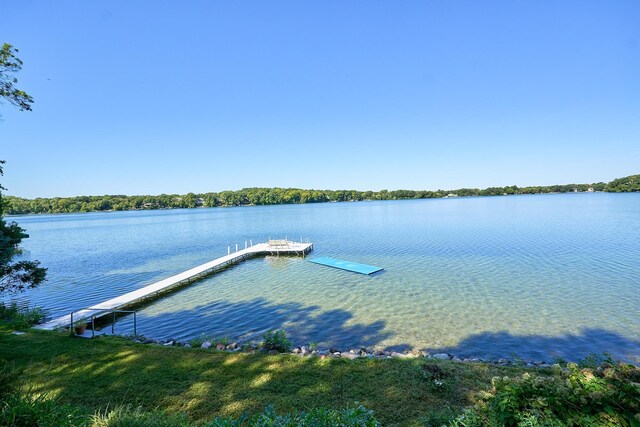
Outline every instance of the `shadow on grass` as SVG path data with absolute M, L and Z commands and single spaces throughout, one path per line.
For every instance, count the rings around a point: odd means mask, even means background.
M 117 337 L 102 337 L 91 341 L 49 332 L 32 330 L 23 335 L 11 335 L 0 327 L 0 359 L 26 368 L 24 373 L 25 387 L 37 392 L 50 393 L 61 398 L 63 402 L 82 405 L 93 410 L 122 404 L 139 405 L 146 409 L 162 408 L 172 412 L 185 412 L 192 420 L 210 420 L 217 416 L 238 416 L 244 412 L 255 413 L 272 403 L 278 411 L 302 410 L 319 407 L 342 408 L 357 401 L 375 412 L 377 418 L 385 425 L 425 425 L 425 417 L 445 410 L 454 415 L 471 403 L 476 392 L 490 387 L 492 376 L 520 375 L 523 371 L 518 368 L 420 359 L 357 360 L 306 358 L 289 355 L 268 356 L 261 354 L 232 353 L 137 344 Z M 639 344 L 610 332 L 599 330 L 587 330 L 583 335 L 562 337 L 513 337 L 508 334 L 482 334 L 470 338 L 462 344 L 501 348 L 507 353 L 512 339 L 517 346 L 539 346 L 544 351 L 604 337 L 609 342 L 633 350 Z M 437 364 L 446 375 L 447 387 L 434 387 L 429 381 L 425 365 Z M 464 346 L 436 350 L 462 353 Z
M 185 412 L 192 420 L 210 420 L 217 416 L 238 416 L 244 412 L 254 413 L 271 404 L 279 411 L 304 410 L 317 407 L 340 408 L 359 402 L 374 411 L 383 425 L 424 425 L 423 418 L 432 411 L 448 407 L 459 408 L 470 403 L 469 397 L 475 391 L 489 387 L 491 376 L 505 374 L 509 368 L 456 364 L 459 386 L 453 393 L 439 394 L 426 387 L 421 371 L 424 361 L 416 359 L 360 360 L 305 358 L 289 355 L 274 355 L 232 353 L 138 344 L 115 337 L 102 337 L 90 341 L 50 332 L 30 330 L 27 334 L 18 336 L 0 333 L 0 360 L 10 360 L 26 368 L 24 375 L 25 388 L 59 397 L 63 402 L 84 406 L 92 410 L 122 404 L 139 405 L 146 409 L 162 408 L 172 412 Z
M 587 356 L 592 353 L 599 354 L 605 352 L 611 354 L 614 359 L 621 360 L 637 364 L 640 363 L 640 341 L 634 341 L 615 332 L 597 328 L 583 329 L 580 334 L 566 334 L 558 336 L 528 335 L 515 335 L 506 331 L 496 332 L 486 332 L 470 336 L 463 340 L 458 346 L 426 349 L 432 353 L 447 353 L 463 357 L 476 357 L 491 360 L 502 358 L 512 358 L 516 356 L 521 358 L 551 362 L 559 358 L 569 361 L 576 361 Z

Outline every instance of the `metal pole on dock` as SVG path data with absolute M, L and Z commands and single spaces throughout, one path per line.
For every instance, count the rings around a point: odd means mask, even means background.
M 230 255 L 230 244 L 228 247 L 228 255 Z
M 250 246 L 252 246 L 252 241 L 250 238 Z
M 238 252 L 238 245 L 236 242 L 236 252 Z
M 244 242 L 245 249 L 247 249 L 247 241 Z

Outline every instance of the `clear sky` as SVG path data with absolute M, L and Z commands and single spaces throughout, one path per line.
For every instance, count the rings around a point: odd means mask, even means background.
M 0 158 L 7 161 L 1 182 L 11 194 L 25 197 L 115 194 L 150 194 L 218 191 L 254 186 L 373 190 L 453 188 L 605 181 L 640 172 L 640 1 L 532 1 L 324 1 L 318 2 L 240 1 L 38 1 L 3 0 L 0 22 L 0 41 L 15 45 L 24 64 L 17 86 L 35 97 L 33 112 L 18 112 L 6 103 L 0 106 Z

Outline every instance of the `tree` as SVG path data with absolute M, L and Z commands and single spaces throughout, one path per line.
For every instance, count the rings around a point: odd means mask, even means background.
M 6 100 L 12 105 L 16 107 L 21 111 L 31 111 L 31 105 L 33 102 L 33 98 L 25 92 L 16 88 L 15 84 L 19 81 L 12 75 L 21 70 L 23 62 L 14 54 L 18 53 L 18 49 L 14 48 L 11 44 L 4 43 L 0 49 L 0 97 Z
M 28 238 L 28 234 L 15 222 L 6 222 L 3 217 L 6 202 L 2 198 L 2 190 L 7 190 L 0 185 L 0 292 L 21 292 L 27 289 L 36 287 L 46 279 L 46 269 L 41 267 L 39 261 L 30 261 L 22 259 L 13 260 L 21 255 L 20 244 L 22 240 Z M 0 97 L 6 100 L 21 111 L 30 111 L 33 98 L 25 92 L 14 87 L 18 80 L 12 74 L 22 69 L 22 61 L 14 55 L 19 51 L 5 42 L 0 50 Z M 0 159 L 0 176 L 4 175 L 2 166 L 5 162 Z
M 19 260 L 14 262 L 14 258 L 21 254 L 21 250 L 19 246 L 22 240 L 28 238 L 28 234 L 15 222 L 11 222 L 7 223 L 2 216 L 4 211 L 5 203 L 0 192 L 0 294 L 6 291 L 13 292 L 21 292 L 27 289 L 36 287 L 45 280 L 46 274 L 46 269 L 41 267 L 38 261 Z M 0 161 L 0 176 L 3 175 L 2 165 L 5 161 Z M 0 184 L 0 190 L 5 190 Z

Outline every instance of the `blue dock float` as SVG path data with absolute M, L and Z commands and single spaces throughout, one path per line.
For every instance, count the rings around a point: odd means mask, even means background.
M 383 268 L 378 267 L 369 265 L 345 261 L 327 257 L 316 257 L 318 258 L 309 259 L 309 261 L 318 264 L 336 268 L 367 275 L 383 270 Z

